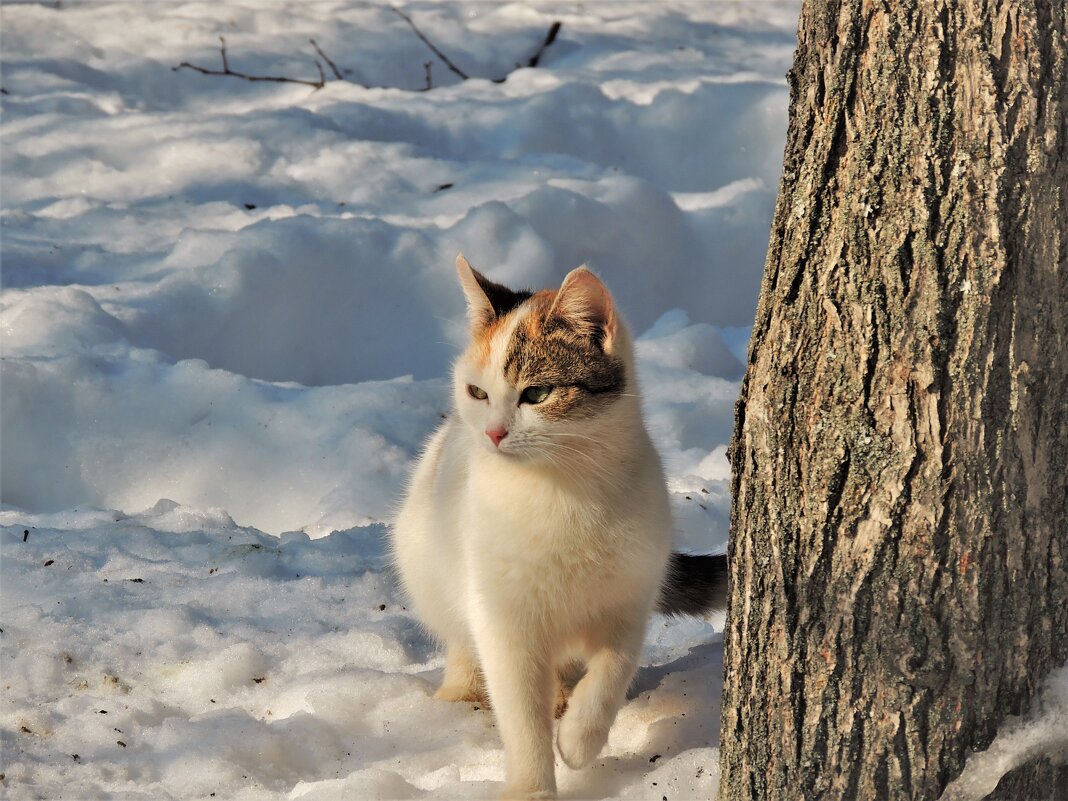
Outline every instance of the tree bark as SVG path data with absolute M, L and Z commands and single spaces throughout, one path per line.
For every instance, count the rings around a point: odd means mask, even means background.
M 1068 78 L 1064 0 L 804 0 L 791 81 L 790 122 L 780 190 L 732 446 L 733 500 L 721 747 L 720 799 L 937 799 L 971 752 L 988 746 L 1004 716 L 1025 714 L 1045 675 L 1068 660 Z M 1011 779 L 1018 793 L 1030 786 L 1026 769 Z

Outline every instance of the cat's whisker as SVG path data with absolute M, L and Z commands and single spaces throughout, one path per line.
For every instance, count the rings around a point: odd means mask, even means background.
M 555 448 L 566 451 L 579 457 L 587 463 L 586 467 L 607 483 L 613 486 L 621 487 L 626 485 L 616 478 L 606 466 L 595 456 L 573 447 L 558 442 L 556 443 L 548 443 L 550 448 Z
M 582 434 L 574 432 L 554 432 L 552 437 L 566 437 L 585 440 L 593 443 L 596 445 L 603 445 L 603 437 L 599 438 L 586 434 Z
M 613 475 L 592 455 L 575 448 L 553 441 L 551 437 L 542 436 L 535 440 L 539 453 L 561 468 L 566 466 L 570 475 L 576 478 L 581 478 L 584 484 L 591 474 L 612 484 L 617 484 Z M 589 464 L 576 464 L 572 456 L 580 457 L 583 462 Z M 586 473 L 579 472 L 584 468 Z
M 542 456 L 567 475 L 573 481 L 577 484 L 584 487 L 589 486 L 588 478 L 578 471 L 576 466 L 565 460 L 561 459 L 552 453 L 543 451 Z

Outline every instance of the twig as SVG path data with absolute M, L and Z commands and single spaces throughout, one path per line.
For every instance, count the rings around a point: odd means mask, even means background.
M 538 49 L 528 61 L 526 67 L 533 68 L 537 67 L 541 57 L 547 48 L 553 44 L 562 26 L 561 21 L 554 21 L 551 25 L 544 40 Z M 511 72 L 502 77 L 491 79 L 495 83 L 504 83 Z M 524 66 L 517 62 L 514 69 L 520 69 Z
M 553 44 L 562 26 L 561 21 L 554 21 L 549 29 L 545 39 L 539 48 L 529 60 L 527 64 L 527 68 L 534 68 L 538 66 L 541 57 L 546 49 Z
M 344 80 L 344 77 L 334 61 L 330 59 L 320 47 L 314 39 L 309 39 L 309 41 L 318 53 L 331 69 L 337 80 Z
M 406 21 L 413 31 L 442 62 L 454 73 L 464 80 L 468 80 L 471 77 L 457 66 L 438 48 L 421 32 L 410 17 L 395 6 L 389 7 L 399 16 Z
M 322 88 L 325 84 L 325 78 L 321 64 L 316 60 L 316 64 L 319 74 L 319 80 L 315 81 L 281 76 L 259 76 L 235 71 L 230 69 L 227 55 L 225 38 L 220 36 L 220 51 L 223 69 L 217 70 L 203 67 L 186 62 L 182 62 L 171 69 L 176 71 L 182 68 L 187 68 L 206 75 L 231 76 L 254 82 L 294 83 L 310 86 L 317 90 Z
M 225 38 L 219 36 L 222 69 L 207 68 L 184 61 L 172 68 L 173 72 L 185 68 L 207 75 L 236 77 L 251 82 L 293 83 L 309 86 L 316 90 L 323 88 L 327 81 L 322 64 L 317 58 L 315 64 L 320 77 L 317 81 L 281 76 L 254 75 L 236 71 L 230 68 Z M 404 20 L 424 44 L 455 74 L 466 81 L 471 77 L 454 63 L 422 33 L 409 16 L 395 6 L 388 7 Z M 546 49 L 554 43 L 562 26 L 561 21 L 553 21 L 541 45 L 528 61 L 526 66 L 530 68 L 537 67 Z M 313 39 L 308 39 L 318 55 L 327 64 L 336 79 L 359 83 L 345 76 L 337 65 Z M 420 91 L 429 91 L 434 88 L 432 76 L 432 61 L 424 62 L 425 86 Z M 494 83 L 504 83 L 506 76 L 492 79 Z M 7 90 L 0 88 L 0 92 L 7 94 Z M 522 68 L 517 62 L 516 68 Z

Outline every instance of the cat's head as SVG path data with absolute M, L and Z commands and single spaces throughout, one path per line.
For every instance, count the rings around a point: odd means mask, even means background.
M 636 413 L 632 349 L 628 335 L 605 285 L 584 266 L 570 272 L 557 290 L 514 291 L 493 282 L 474 270 L 462 255 L 457 257 L 457 270 L 468 306 L 472 340 L 454 367 L 454 397 L 459 416 L 480 447 L 508 458 L 574 464 L 576 456 L 599 449 L 627 415 Z

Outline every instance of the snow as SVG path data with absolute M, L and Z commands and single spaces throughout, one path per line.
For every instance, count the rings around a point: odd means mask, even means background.
M 353 2 L 66 2 L 3 5 L 2 192 L 0 601 L 2 787 L 10 798 L 493 798 L 504 771 L 491 713 L 431 700 L 443 661 L 405 609 L 386 566 L 385 527 L 421 442 L 448 409 L 447 370 L 466 329 L 451 260 L 460 249 L 495 281 L 545 287 L 585 261 L 606 279 L 636 333 L 647 417 L 665 459 L 675 500 L 680 548 L 723 550 L 729 506 L 726 449 L 761 272 L 786 126 L 786 83 L 799 4 L 791 2 L 409 3 L 403 8 L 473 79 L 465 82 L 434 62 L 434 90 L 422 93 L 428 50 L 385 4 Z M 558 767 L 563 798 L 711 798 L 716 784 L 721 640 L 707 621 L 653 619 L 638 679 L 600 760 L 584 772 Z M 315 79 L 311 37 L 350 75 L 319 90 L 171 70 L 181 61 L 217 68 L 221 34 L 235 70 Z M 564 26 L 537 69 L 508 70 L 535 51 L 554 19 Z

